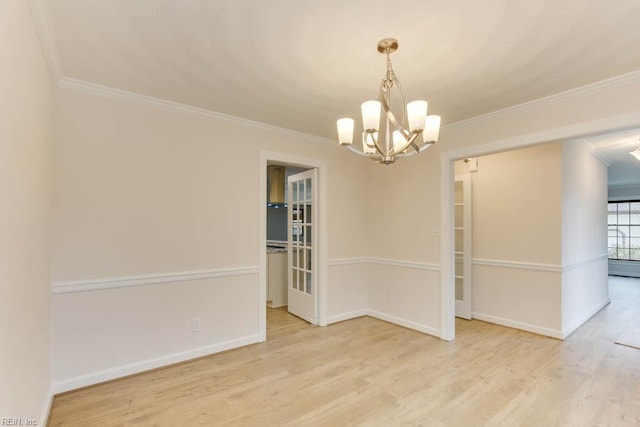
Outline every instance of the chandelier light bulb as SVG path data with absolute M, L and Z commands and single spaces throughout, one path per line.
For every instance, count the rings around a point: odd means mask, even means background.
M 378 136 L 378 132 L 369 133 L 367 132 L 363 132 L 363 152 L 370 154 L 374 154 L 376 153 L 376 149 L 374 140 L 377 140 Z
M 350 118 L 342 118 L 337 121 L 337 127 L 339 139 L 339 143 L 342 145 L 351 145 L 353 141 L 354 125 L 354 120 Z
M 426 117 L 424 129 L 423 134 L 423 139 L 424 143 L 435 143 L 438 141 L 441 119 L 440 115 L 430 115 Z
M 393 145 L 394 151 L 395 153 L 399 153 L 407 143 L 407 139 L 403 136 L 401 132 L 397 130 L 395 130 L 392 135 L 393 137 Z
M 379 101 L 371 100 L 365 102 L 361 104 L 362 117 L 363 121 L 363 127 L 365 131 L 379 131 L 380 121 L 381 104 Z
M 409 130 L 412 132 L 416 132 L 424 130 L 425 123 L 425 119 L 427 115 L 427 111 L 428 105 L 427 101 L 421 100 L 416 100 L 418 101 L 413 101 L 407 104 L 407 111 Z

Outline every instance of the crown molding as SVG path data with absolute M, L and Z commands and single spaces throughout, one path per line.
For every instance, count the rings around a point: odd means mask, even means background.
M 580 147 L 584 147 L 591 155 L 597 159 L 607 167 L 608 167 L 612 164 L 612 160 L 603 153 L 598 150 L 594 145 L 587 140 L 583 138 L 579 138 L 574 140 Z
M 44 0 L 29 0 L 28 3 L 34 24 L 40 40 L 41 45 L 44 55 L 52 80 L 55 85 L 62 79 L 64 74 L 55 36 L 51 22 L 49 12 Z
M 560 103 L 570 99 L 592 94 L 636 82 L 640 82 L 640 70 L 636 70 L 631 72 L 561 92 L 551 95 L 484 114 L 449 124 L 442 127 L 444 129 L 455 129 L 473 125 L 477 125 L 487 121 L 501 117 L 512 115 L 516 113 L 538 109 L 542 107 Z
M 111 98 L 159 108 L 169 111 L 178 112 L 230 122 L 241 126 L 265 130 L 279 134 L 303 139 L 311 142 L 335 144 L 333 139 L 318 136 L 247 119 L 175 102 L 152 97 L 64 76 L 62 63 L 48 9 L 44 0 L 28 0 L 29 6 L 51 76 L 54 83 L 57 87 L 99 96 L 103 96 Z M 524 111 L 528 111 L 555 104 L 574 98 L 599 92 L 631 83 L 640 81 L 640 69 L 631 72 L 537 99 L 452 123 L 442 126 L 442 129 L 455 129 L 480 124 L 490 120 Z
M 227 122 L 243 127 L 259 129 L 286 136 L 302 139 L 311 142 L 325 144 L 336 144 L 334 140 L 264 123 L 188 105 L 127 91 L 68 77 L 64 77 L 57 82 L 57 88 L 70 90 L 91 95 L 104 97 L 140 105 L 148 106 L 168 111 Z

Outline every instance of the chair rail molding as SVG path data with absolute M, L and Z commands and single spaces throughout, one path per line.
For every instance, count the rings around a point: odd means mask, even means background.
M 258 266 L 241 267 L 193 271 L 165 273 L 118 277 L 104 278 L 77 281 L 59 282 L 53 282 L 51 288 L 52 294 L 61 294 L 103 290 L 127 287 L 153 285 L 158 284 L 189 281 L 216 278 L 251 275 L 258 274 L 259 270 Z
M 328 261 L 328 265 L 332 267 L 359 264 L 372 264 L 388 266 L 414 269 L 440 272 L 440 266 L 439 264 L 423 262 L 404 260 L 372 257 L 355 257 L 353 258 L 346 258 L 332 259 Z

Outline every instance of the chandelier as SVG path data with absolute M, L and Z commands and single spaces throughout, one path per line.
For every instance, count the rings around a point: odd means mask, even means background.
M 361 107 L 363 128 L 362 137 L 362 149 L 353 146 L 354 120 L 350 118 L 342 118 L 337 121 L 338 138 L 340 145 L 359 155 L 387 165 L 394 163 L 397 158 L 409 157 L 420 153 L 438 141 L 441 117 L 436 115 L 427 115 L 428 101 L 421 100 L 413 101 L 405 105 L 400 83 L 395 74 L 389 55 L 398 49 L 398 40 L 391 38 L 385 38 L 378 43 L 378 51 L 387 56 L 387 69 L 385 77 L 380 84 L 378 100 L 372 100 L 362 103 Z M 391 108 L 392 98 L 391 94 L 393 87 L 397 88 L 402 106 L 402 116 L 399 122 Z M 385 116 L 381 126 L 380 119 L 381 109 L 384 109 Z M 385 138 L 378 138 L 381 133 Z

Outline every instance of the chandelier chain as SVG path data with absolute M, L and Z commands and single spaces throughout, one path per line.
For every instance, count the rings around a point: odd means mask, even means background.
M 390 57 L 390 53 L 386 51 L 387 61 L 387 70 L 385 79 L 383 84 L 386 89 L 390 89 L 394 84 L 394 81 L 398 87 L 399 83 L 396 76 L 392 66 L 392 63 Z

